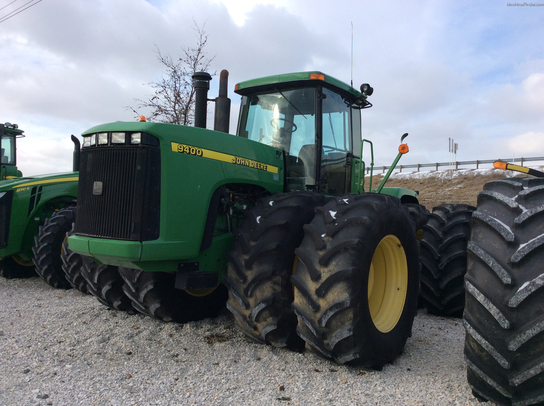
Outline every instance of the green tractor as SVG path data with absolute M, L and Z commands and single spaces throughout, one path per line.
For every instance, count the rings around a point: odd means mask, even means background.
M 79 141 L 72 135 L 76 147 L 74 163 L 74 172 L 70 173 L 25 177 L 16 169 L 15 139 L 24 136 L 23 131 L 18 129 L 17 125 L 6 124 L 0 126 L 2 133 L 2 181 L 0 181 L 0 275 L 6 278 L 17 278 L 33 276 L 37 273 L 50 285 L 60 288 L 70 288 L 70 281 L 65 276 L 62 266 L 61 253 L 66 234 L 71 229 L 75 216 L 75 205 L 77 194 L 78 175 L 77 170 L 77 159 L 79 152 Z
M 136 310 L 160 319 L 180 322 L 215 316 L 226 303 L 242 332 L 253 341 L 300 350 L 304 347 L 339 363 L 359 363 L 379 369 L 398 356 L 410 334 L 419 292 L 418 232 L 426 221 L 425 210 L 419 205 L 416 191 L 384 187 L 387 176 L 375 191 L 364 185 L 366 166 L 362 159 L 363 145 L 373 145 L 361 137 L 361 110 L 370 107 L 371 86 L 364 84 L 360 91 L 322 72 L 302 72 L 265 77 L 236 84 L 235 92 L 242 97 L 237 136 L 205 129 L 207 93 L 211 76 L 200 72 L 193 77 L 197 94 L 194 127 L 146 122 L 117 122 L 96 126 L 83 133 L 75 233 L 68 238 L 70 249 L 111 267 L 117 267 L 123 290 Z M 216 130 L 227 130 L 230 100 L 226 99 L 226 81 L 222 81 L 216 105 Z M 409 149 L 402 143 L 395 163 Z M 87 277 L 98 281 L 98 273 Z

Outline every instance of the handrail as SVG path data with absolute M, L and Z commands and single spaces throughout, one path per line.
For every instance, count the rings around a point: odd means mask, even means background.
M 397 166 L 397 167 L 401 173 L 403 169 L 416 168 L 419 173 L 420 168 L 429 168 L 434 167 L 437 172 L 440 167 L 445 167 L 452 168 L 452 166 L 454 170 L 459 170 L 459 166 L 476 165 L 476 169 L 479 169 L 479 166 L 485 164 L 493 164 L 497 159 L 492 159 L 490 160 L 459 161 L 453 162 L 430 163 L 424 164 L 415 164 L 401 165 Z M 544 161 L 544 157 L 532 157 L 526 158 L 522 157 L 522 158 L 499 159 L 498 160 L 510 163 L 519 163 L 523 167 L 524 162 Z M 382 166 L 382 173 L 391 168 L 391 166 Z M 379 166 L 375 166 L 376 168 L 380 168 Z M 367 170 L 368 173 L 368 167 Z

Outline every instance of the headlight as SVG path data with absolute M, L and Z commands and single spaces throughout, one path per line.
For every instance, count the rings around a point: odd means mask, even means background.
M 108 143 L 108 133 L 98 133 L 98 145 L 107 145 Z
M 141 142 L 141 133 L 132 133 L 131 136 L 131 144 L 140 144 Z
M 95 145 L 96 145 L 96 134 L 92 134 L 92 135 L 83 137 L 83 146 L 81 147 L 89 147 Z
M 125 144 L 125 133 L 123 132 L 112 132 L 112 144 Z

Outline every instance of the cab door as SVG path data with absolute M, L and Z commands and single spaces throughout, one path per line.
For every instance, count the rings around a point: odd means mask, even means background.
M 324 193 L 330 195 L 341 195 L 350 191 L 351 173 L 351 159 L 353 155 L 351 115 L 351 107 L 349 102 L 345 100 L 342 96 L 324 87 L 322 93 L 322 110 L 321 114 L 322 138 L 322 149 L 320 171 L 320 190 Z

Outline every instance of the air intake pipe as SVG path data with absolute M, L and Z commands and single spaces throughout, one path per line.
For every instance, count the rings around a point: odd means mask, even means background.
M 195 103 L 194 126 L 201 128 L 206 128 L 207 114 L 207 96 L 209 88 L 209 83 L 212 79 L 211 75 L 206 72 L 196 72 L 192 77 L 193 81 L 193 85 L 195 89 Z

